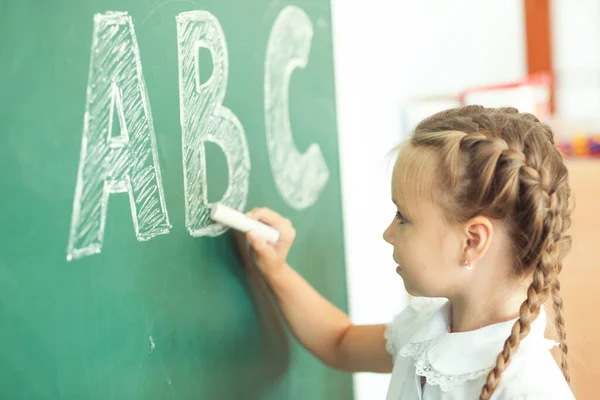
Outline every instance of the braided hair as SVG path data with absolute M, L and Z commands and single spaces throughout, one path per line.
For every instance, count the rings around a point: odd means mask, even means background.
M 480 399 L 489 400 L 500 381 L 503 371 L 507 368 L 521 341 L 530 331 L 531 324 L 539 314 L 541 307 L 551 295 L 553 302 L 556 329 L 561 349 L 560 367 L 568 383 L 570 380 L 568 364 L 565 324 L 558 276 L 562 268 L 562 260 L 571 247 L 571 238 L 564 233 L 570 225 L 571 205 L 567 169 L 555 144 L 551 129 L 531 114 L 520 113 L 514 108 L 491 109 L 480 106 L 467 106 L 440 112 L 422 121 L 416 128 L 409 141 L 410 147 L 434 150 L 439 156 L 436 187 L 443 200 L 439 202 L 444 214 L 457 222 L 464 222 L 477 215 L 503 220 L 506 224 L 513 251 L 515 276 L 531 275 L 532 281 L 527 290 L 527 297 L 520 307 L 519 316 L 481 391 Z

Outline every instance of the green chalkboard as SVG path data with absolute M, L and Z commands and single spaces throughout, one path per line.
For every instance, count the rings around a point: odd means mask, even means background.
M 58 1 L 0 0 L 0 399 L 351 399 L 351 375 L 328 369 L 293 340 L 273 302 L 272 295 L 243 252 L 238 254 L 231 234 L 208 219 L 208 206 L 217 200 L 239 209 L 267 205 L 293 220 L 298 234 L 288 262 L 339 308 L 346 309 L 346 300 L 330 6 L 327 0 L 270 1 L 198 0 L 118 0 Z

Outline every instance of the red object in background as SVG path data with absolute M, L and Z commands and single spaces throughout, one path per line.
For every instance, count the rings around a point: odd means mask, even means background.
M 570 157 L 572 153 L 572 147 L 570 143 L 562 141 L 557 143 L 557 147 L 564 157 Z
M 524 0 L 525 27 L 526 45 L 527 73 L 530 75 L 541 73 L 546 73 L 551 76 L 550 87 L 550 112 L 554 114 L 555 108 L 554 94 L 555 96 L 553 73 L 552 40 L 551 9 L 550 0 Z

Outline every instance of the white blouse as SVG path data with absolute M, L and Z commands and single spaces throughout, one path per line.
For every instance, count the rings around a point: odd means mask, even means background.
M 445 299 L 415 298 L 388 326 L 386 332 L 387 348 L 394 359 L 394 365 L 387 400 L 455 400 L 478 399 L 488 374 L 495 365 L 497 357 L 510 333 L 515 320 L 490 325 L 473 331 L 452 333 L 450 329 L 450 303 Z M 545 338 L 546 316 L 543 306 L 538 317 L 532 324 L 530 332 L 521 342 L 519 349 L 513 356 L 508 367 L 503 373 L 499 384 L 492 396 L 491 400 L 569 400 L 575 397 L 549 350 L 557 344 Z M 426 384 L 421 389 L 421 376 L 426 378 Z

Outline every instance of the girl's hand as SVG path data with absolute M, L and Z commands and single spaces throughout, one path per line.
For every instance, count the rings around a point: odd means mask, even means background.
M 256 208 L 246 214 L 249 217 L 260 221 L 276 229 L 280 234 L 277 243 L 273 244 L 258 236 L 254 235 L 250 232 L 246 233 L 246 237 L 255 253 L 255 260 L 259 268 L 265 277 L 269 278 L 274 276 L 287 265 L 287 256 L 295 238 L 296 232 L 290 220 L 283 217 L 274 211 L 268 208 Z

